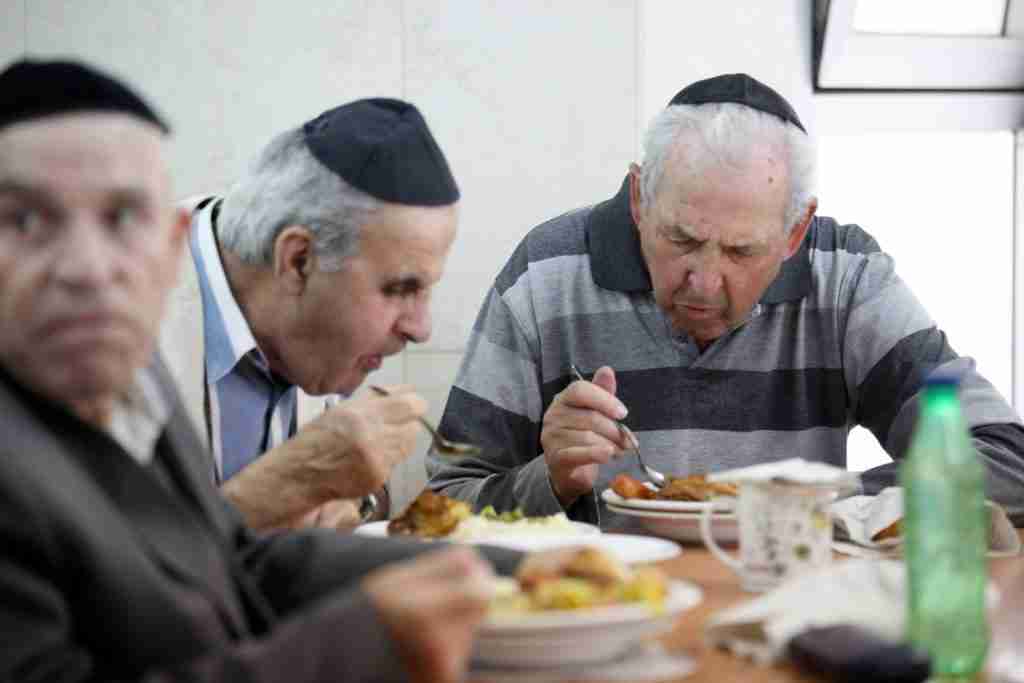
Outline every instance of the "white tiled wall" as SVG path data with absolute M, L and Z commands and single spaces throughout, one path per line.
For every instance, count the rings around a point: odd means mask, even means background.
M 651 0 L 640 4 L 640 61 L 642 68 L 639 74 L 641 97 L 639 104 L 640 126 L 645 126 L 678 90 L 691 82 L 723 73 L 746 72 L 776 89 L 790 101 L 809 131 L 814 127 L 812 72 L 812 29 L 811 0 L 736 0 L 728 2 L 665 2 Z
M 28 0 L 5 0 L 5 4 L 0 5 L 0 57 L 0 63 L 5 64 L 22 55 L 25 49 L 25 5 Z
M 563 2 L 521 1 L 514 4 L 439 0 L 407 3 L 405 22 L 405 94 L 430 114 L 430 122 L 462 188 L 464 197 L 460 231 L 446 276 L 437 289 L 434 307 L 438 323 L 427 347 L 431 350 L 458 350 L 463 346 L 486 288 L 524 233 L 546 218 L 609 195 L 632 159 L 635 91 L 634 2 Z
M 197 0 L 121 2 L 105 0 L 0 0 L 0 60 L 6 61 L 22 53 L 79 56 L 131 80 L 176 127 L 172 158 L 179 196 L 223 189 L 271 135 L 344 101 L 374 95 L 402 96 L 420 106 L 446 153 L 463 192 L 459 235 L 434 299 L 435 333 L 430 342 L 387 361 L 374 382 L 412 382 L 430 401 L 432 418 L 439 417 L 479 304 L 502 263 L 528 228 L 565 210 L 611 196 L 636 153 L 641 127 L 684 83 L 727 70 L 743 70 L 759 75 L 792 99 L 802 115 L 810 109 L 810 4 L 804 0 L 733 0 L 727 3 L 654 0 L 518 0 L 514 2 L 479 2 L 464 0 L 313 0 L 302 3 Z M 400 506 L 422 487 L 424 439 L 418 455 L 398 471 L 393 485 Z

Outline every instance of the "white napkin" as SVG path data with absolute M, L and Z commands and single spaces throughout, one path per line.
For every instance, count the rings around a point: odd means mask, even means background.
M 902 537 L 873 541 L 873 536 L 899 519 L 903 517 L 903 491 L 901 487 L 888 487 L 875 496 L 854 496 L 837 501 L 831 505 L 837 539 L 832 548 L 842 553 L 862 557 L 900 556 L 902 549 Z M 999 505 L 988 500 L 987 505 L 990 512 L 989 543 L 989 557 L 1016 555 L 1021 551 L 1021 540 L 1005 512 Z
M 787 644 L 795 636 L 811 628 L 843 624 L 855 624 L 872 631 L 880 637 L 896 642 L 903 640 L 905 624 L 905 569 L 902 562 L 893 560 L 849 559 L 821 569 L 800 574 L 768 593 L 713 615 L 705 625 L 705 637 L 710 644 L 723 647 L 740 656 L 748 657 L 761 664 L 771 663 L 785 657 Z M 999 600 L 998 590 L 989 582 L 986 596 L 987 605 L 990 610 Z
M 894 641 L 902 637 L 904 622 L 903 564 L 889 560 L 849 560 L 799 575 L 769 592 L 712 616 L 705 626 L 705 636 L 711 644 L 724 647 L 738 655 L 751 658 L 760 663 L 770 663 L 783 657 L 788 640 L 809 628 L 844 623 L 858 624 Z

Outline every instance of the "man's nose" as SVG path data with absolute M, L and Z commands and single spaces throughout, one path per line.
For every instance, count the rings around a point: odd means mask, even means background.
M 704 299 L 708 299 L 720 293 L 723 286 L 723 279 L 721 269 L 717 258 L 711 257 L 702 260 L 692 265 L 687 275 L 687 283 L 690 290 L 697 295 Z
M 105 285 L 114 275 L 116 255 L 110 239 L 100 227 L 83 222 L 68 227 L 64 232 L 58 248 L 54 272 L 58 281 L 65 285 L 73 287 L 93 287 Z
M 408 308 L 398 320 L 398 330 L 402 336 L 416 343 L 424 343 L 429 339 L 432 328 L 432 317 L 430 311 L 429 296 L 418 296 L 413 298 Z

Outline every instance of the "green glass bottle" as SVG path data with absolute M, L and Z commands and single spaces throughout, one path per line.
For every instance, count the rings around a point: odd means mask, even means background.
M 928 379 L 922 393 L 919 417 L 901 473 L 904 490 L 904 548 L 908 579 L 907 636 L 912 643 L 930 654 L 934 676 L 971 676 L 981 670 L 987 652 L 989 635 L 985 611 L 985 589 L 987 581 L 987 537 L 988 517 L 985 505 L 985 471 L 971 442 L 958 399 L 959 378 L 955 375 L 936 373 Z

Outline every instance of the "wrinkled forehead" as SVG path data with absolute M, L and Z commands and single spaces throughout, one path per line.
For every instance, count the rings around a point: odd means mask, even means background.
M 399 247 L 416 248 L 435 246 L 447 246 L 454 239 L 458 217 L 458 203 L 440 206 L 412 206 L 380 201 L 376 210 L 372 212 L 360 231 L 361 246 L 367 246 L 377 243 L 384 247 L 395 248 Z
M 37 191 L 58 194 L 75 194 L 129 189 L 153 194 L 155 200 L 170 192 L 164 137 L 158 128 L 129 115 L 114 113 L 77 113 L 44 117 L 0 128 L 0 185 L 28 186 Z
M 709 149 L 700 141 L 695 139 L 688 144 L 684 140 L 674 146 L 665 166 L 665 170 L 656 194 L 655 201 L 669 208 L 699 196 L 717 195 L 746 204 L 752 209 L 759 207 L 769 211 L 786 206 L 791 188 L 791 178 L 786 147 L 772 142 L 764 142 L 724 149 Z
M 666 161 L 666 173 L 677 178 L 686 178 L 687 184 L 698 186 L 704 181 L 738 178 L 748 179 L 759 174 L 776 186 L 781 181 L 788 186 L 789 175 L 789 151 L 782 136 L 773 133 L 768 137 L 760 137 L 755 140 L 748 138 L 731 138 L 723 131 L 711 136 L 702 136 L 692 131 L 684 131 L 676 138 L 669 151 Z

